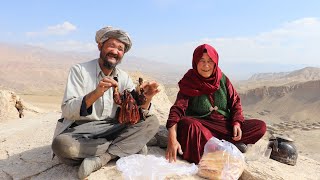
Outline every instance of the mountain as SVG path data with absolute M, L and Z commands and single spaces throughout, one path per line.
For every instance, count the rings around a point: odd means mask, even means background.
M 283 78 L 288 79 L 294 79 L 298 80 L 303 81 L 317 80 L 320 79 L 320 68 L 314 67 L 307 67 L 302 69 L 294 71 L 284 76 L 286 77 Z
M 281 120 L 293 120 L 304 121 L 317 122 L 320 115 L 320 80 L 316 80 L 314 81 L 310 81 L 298 83 L 294 85 L 276 86 L 265 86 L 249 90 L 244 93 L 240 93 L 241 101 L 246 110 L 258 112 L 264 112 L 262 111 L 270 112 L 274 115 L 279 116 Z
M 251 81 L 266 80 L 272 80 L 281 78 L 290 73 L 291 72 L 281 72 L 277 73 L 257 73 L 251 76 L 248 80 Z
M 65 53 L 50 51 L 45 49 L 27 45 L 16 45 L 0 43 L 0 88 L 14 91 L 21 94 L 55 95 L 59 94 L 59 95 L 63 94 L 66 81 L 69 69 L 72 65 L 97 58 L 98 52 L 96 56 L 85 54 L 66 52 Z M 169 83 L 175 84 L 185 71 L 188 68 L 181 66 L 175 66 L 163 63 L 155 62 L 142 58 L 131 56 L 124 56 L 123 60 L 119 67 L 131 73 L 137 73 L 142 72 L 150 77 L 162 83 L 168 84 Z
M 267 73 L 258 73 L 253 75 L 247 80 L 242 81 L 238 81 L 234 84 L 236 87 L 238 92 L 242 92 L 242 93 L 248 90 L 248 89 L 252 89 L 265 86 L 278 86 L 293 85 L 302 82 L 304 82 L 316 80 L 320 80 L 320 68 L 316 67 L 307 67 L 300 69 L 289 72 L 271 73 L 273 72 Z
M 304 68 L 290 72 L 269 73 L 257 73 L 251 76 L 248 80 L 251 81 L 259 81 L 278 80 L 288 80 L 293 79 L 296 81 L 304 81 L 315 80 L 320 79 L 320 68 L 314 67 L 306 67 Z
M 20 93 L 24 93 L 28 94 L 33 93 L 50 95 L 58 93 L 62 94 L 69 67 L 73 64 L 84 61 L 89 58 L 87 56 L 69 53 L 60 53 L 36 47 L 25 45 L 13 45 L 0 43 L 0 87 Z
M 154 78 L 158 81 L 164 84 L 177 84 L 177 83 L 188 69 L 188 67 L 186 66 L 170 64 L 153 61 L 151 61 L 147 59 L 133 56 L 128 56 L 130 57 L 125 57 L 123 61 L 119 66 L 121 68 L 130 72 L 136 72 L 134 71 L 142 72 L 147 75 Z

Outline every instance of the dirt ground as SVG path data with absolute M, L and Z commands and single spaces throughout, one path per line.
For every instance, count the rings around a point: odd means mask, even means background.
M 61 110 L 60 107 L 62 100 L 63 97 L 61 96 L 53 96 L 35 95 L 31 95 L 19 94 L 20 97 L 25 101 L 35 106 L 44 110 L 53 111 L 59 111 Z
M 299 154 L 310 158 L 315 160 L 320 161 L 320 155 L 319 151 L 320 147 L 320 142 L 318 138 L 320 137 L 320 128 L 314 128 L 312 129 L 302 128 L 310 126 L 307 123 L 303 124 L 303 121 L 300 128 L 284 128 L 287 126 L 281 126 L 281 123 L 269 121 L 268 120 L 267 124 L 273 124 L 270 126 L 277 128 L 275 132 L 277 134 L 282 134 L 286 135 L 295 141 Z M 59 112 L 61 111 L 60 107 L 62 99 L 62 96 L 51 96 L 29 95 L 20 95 L 23 99 L 29 103 L 46 111 L 51 112 Z M 269 119 L 265 117 L 263 118 Z M 276 118 L 269 118 L 274 119 Z M 318 125 L 315 126 L 318 127 Z M 320 127 L 320 122 L 319 125 Z

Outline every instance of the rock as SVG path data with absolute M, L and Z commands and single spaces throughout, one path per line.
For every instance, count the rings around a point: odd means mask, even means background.
M 13 177 L 11 175 L 4 171 L 0 171 L 0 179 L 5 180 L 13 180 Z
M 155 136 L 157 140 L 157 145 L 161 148 L 165 148 L 167 147 L 168 139 L 168 133 L 167 129 L 163 126 L 160 126 L 159 130 L 157 134 Z
M 299 129 L 303 126 L 299 125 L 294 125 L 293 128 L 295 128 Z
M 303 127 L 302 130 L 309 131 L 312 129 L 308 127 Z
M 147 144 L 147 146 L 157 146 L 161 148 L 166 148 L 167 146 L 168 139 L 167 141 L 168 136 L 168 132 L 165 126 L 163 125 L 162 124 L 159 128 L 158 132 L 157 133 Z
M 252 173 L 251 173 L 247 170 L 245 169 L 239 178 L 239 180 L 264 180 L 261 178 L 259 178 L 252 175 Z
M 25 113 L 33 114 L 38 113 L 41 111 L 40 110 L 26 103 L 15 93 L 11 91 L 4 90 L 0 90 L 0 122 L 3 121 L 5 121 L 11 119 L 21 118 L 25 116 L 27 114 Z
M 147 146 L 157 146 L 158 144 L 157 145 L 157 141 L 156 137 L 153 137 L 147 144 Z
M 0 93 L 0 121 L 3 120 L 11 119 L 15 118 L 19 118 L 19 112 L 17 108 L 16 107 L 17 102 L 17 98 L 21 99 L 13 92 L 4 90 L 1 90 Z

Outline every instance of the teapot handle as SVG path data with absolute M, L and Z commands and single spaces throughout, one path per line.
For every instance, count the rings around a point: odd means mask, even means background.
M 278 140 L 276 138 L 273 143 L 273 151 L 279 152 L 278 151 Z

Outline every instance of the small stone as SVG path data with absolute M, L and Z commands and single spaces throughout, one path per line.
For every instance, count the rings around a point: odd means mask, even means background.
M 157 141 L 156 137 L 153 137 L 147 144 L 147 146 L 156 146 L 157 145 Z

